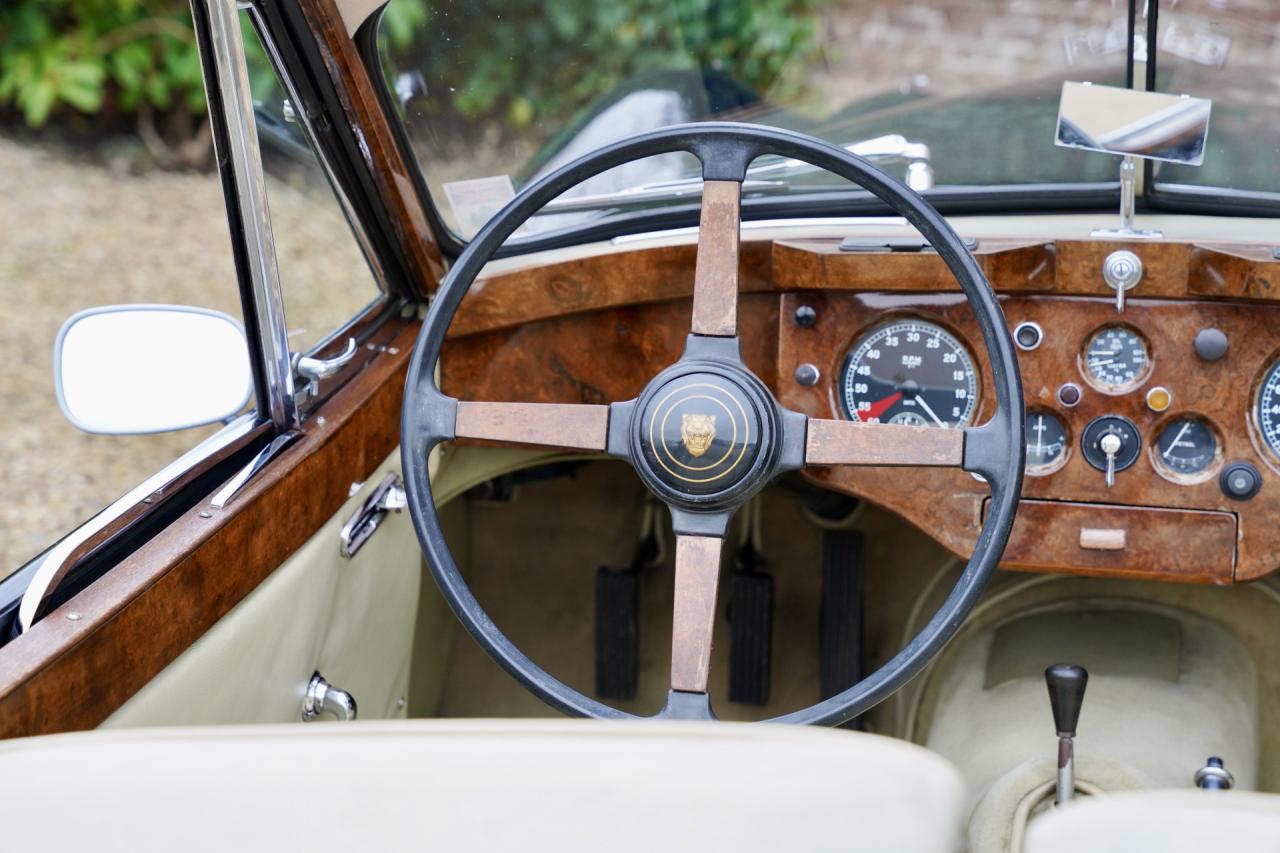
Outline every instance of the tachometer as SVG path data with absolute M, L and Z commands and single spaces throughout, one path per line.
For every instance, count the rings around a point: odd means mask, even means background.
M 858 340 L 846 360 L 840 391 L 845 414 L 852 419 L 870 423 L 890 422 L 941 427 L 957 427 L 969 424 L 975 409 L 978 389 L 976 372 L 971 358 L 961 343 L 941 327 L 919 320 L 898 320 L 875 328 Z
M 1258 429 L 1264 442 L 1276 456 L 1280 458 L 1280 361 L 1269 368 L 1259 388 L 1256 413 Z

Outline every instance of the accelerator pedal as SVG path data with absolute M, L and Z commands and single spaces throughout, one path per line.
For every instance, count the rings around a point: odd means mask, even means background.
M 823 582 L 820 612 L 820 683 L 822 699 L 827 699 L 849 688 L 863 677 L 863 631 L 864 625 L 863 598 L 864 573 L 862 533 L 856 531 L 842 530 L 829 530 L 824 533 L 822 562 L 823 568 Z
M 732 702 L 756 705 L 767 704 L 770 692 L 771 644 L 774 603 L 774 579 L 764 568 L 764 560 L 749 542 L 739 550 L 730 579 L 730 643 L 729 698 Z

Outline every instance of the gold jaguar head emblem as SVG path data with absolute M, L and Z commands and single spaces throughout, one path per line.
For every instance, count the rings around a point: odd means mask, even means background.
M 715 437 L 716 423 L 716 415 L 690 414 L 682 414 L 681 435 L 685 447 L 692 456 L 700 457 L 707 451 Z

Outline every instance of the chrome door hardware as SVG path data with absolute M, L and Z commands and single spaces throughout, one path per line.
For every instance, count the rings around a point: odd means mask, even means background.
M 394 473 L 388 473 L 369 496 L 343 526 L 340 532 L 340 552 L 342 557 L 350 559 L 373 534 L 379 527 L 387 513 L 391 511 L 399 512 L 407 506 L 406 494 L 400 477 Z
M 211 500 L 211 506 L 215 509 L 221 510 L 241 488 L 269 462 L 296 440 L 302 437 L 301 433 L 295 430 L 291 430 L 283 434 L 277 436 L 266 446 L 225 485 Z
M 311 678 L 304 697 L 301 717 L 304 722 L 316 721 L 322 715 L 327 714 L 340 722 L 354 721 L 357 716 L 357 703 L 351 694 L 330 684 L 316 671 Z
M 320 359 L 297 353 L 293 354 L 293 369 L 300 376 L 309 381 L 308 393 L 314 396 L 318 389 L 318 381 L 335 375 L 355 357 L 357 349 L 355 338 L 349 338 L 345 350 L 340 354 L 330 359 Z

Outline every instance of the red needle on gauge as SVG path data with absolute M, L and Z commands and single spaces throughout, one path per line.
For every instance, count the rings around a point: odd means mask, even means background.
M 862 413 L 866 419 L 878 418 L 903 397 L 903 393 L 898 391 L 874 403 L 866 410 Z

